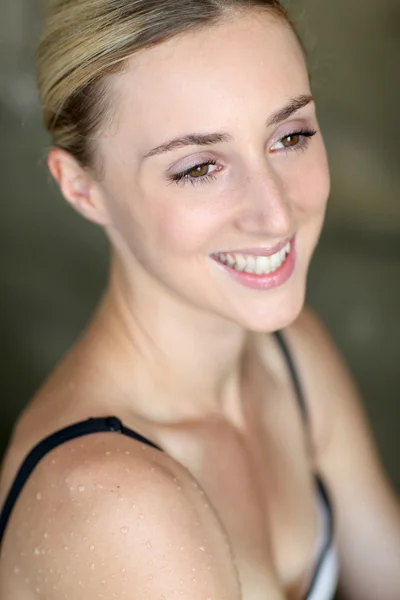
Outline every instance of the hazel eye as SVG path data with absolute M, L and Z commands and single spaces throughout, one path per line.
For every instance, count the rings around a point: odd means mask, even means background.
M 293 150 L 295 151 L 300 150 L 306 149 L 310 140 L 318 131 L 312 130 L 304 130 L 300 131 L 296 131 L 287 135 L 283 137 L 273 145 L 271 149 L 274 151 L 284 150 L 289 152 Z
M 216 165 L 216 160 L 212 160 L 202 163 L 198 164 L 180 173 L 175 174 L 170 178 L 177 183 L 185 183 L 189 182 L 194 185 L 198 183 L 203 183 L 215 178 L 214 170 L 215 172 L 219 169 L 212 170 L 210 169 Z
M 297 146 L 300 142 L 300 134 L 292 134 L 287 136 L 281 140 L 282 145 L 286 148 L 289 148 Z
M 195 178 L 203 177 L 207 175 L 210 167 L 210 163 L 203 163 L 205 164 L 198 165 L 189 170 L 187 173 L 190 177 Z

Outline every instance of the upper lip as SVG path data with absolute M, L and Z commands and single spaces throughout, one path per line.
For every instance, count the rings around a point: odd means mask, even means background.
M 286 239 L 272 247 L 262 247 L 254 248 L 238 249 L 226 251 L 218 252 L 220 254 L 238 254 L 260 256 L 270 256 L 277 253 L 285 247 L 289 242 L 293 242 L 294 237 Z

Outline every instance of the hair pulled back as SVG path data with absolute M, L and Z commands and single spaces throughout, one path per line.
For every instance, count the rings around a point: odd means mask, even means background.
M 246 10 L 256 9 L 269 11 L 291 25 L 285 10 L 277 0 L 56 0 L 49 11 L 45 23 L 37 54 L 37 79 L 45 127 L 50 134 L 54 145 L 67 151 L 84 167 L 92 166 L 94 153 L 93 140 L 103 124 L 108 109 L 106 76 L 122 71 L 126 60 L 140 51 L 153 46 L 192 29 L 197 29 L 219 23 L 224 17 Z

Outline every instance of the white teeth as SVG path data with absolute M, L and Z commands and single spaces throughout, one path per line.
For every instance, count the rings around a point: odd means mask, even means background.
M 233 256 L 229 254 L 227 256 L 227 261 L 228 265 L 232 267 L 234 266 L 236 261 L 235 260 L 234 256 Z
M 256 261 L 256 267 L 255 271 L 258 275 L 270 273 L 271 269 L 270 265 L 270 261 L 268 257 L 258 257 Z
M 217 254 L 218 260 L 222 263 L 229 266 L 237 271 L 260 275 L 268 274 L 278 269 L 283 263 L 291 250 L 291 243 L 289 242 L 285 247 L 278 252 L 270 256 L 255 256 L 245 255 L 238 253 Z
M 243 255 L 239 254 L 237 254 L 236 256 L 235 254 L 236 265 L 233 267 L 240 271 L 243 271 L 245 268 L 247 263 L 246 259 Z
M 270 262 L 272 269 L 275 269 L 279 267 L 281 263 L 280 254 L 281 253 L 279 253 L 272 255 L 270 258 Z
M 256 268 L 256 258 L 252 256 L 248 256 L 250 257 L 247 257 L 246 265 L 244 270 L 248 273 L 254 273 Z

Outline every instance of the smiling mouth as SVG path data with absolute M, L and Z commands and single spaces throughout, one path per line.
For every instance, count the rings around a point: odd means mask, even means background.
M 274 254 L 266 256 L 257 256 L 248 254 L 236 253 L 217 253 L 211 256 L 222 264 L 236 271 L 241 272 L 258 275 L 265 275 L 273 273 L 282 267 L 291 251 L 293 243 L 289 242 L 285 246 Z

